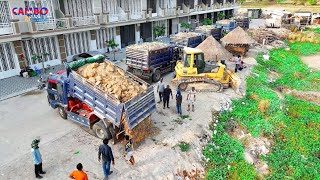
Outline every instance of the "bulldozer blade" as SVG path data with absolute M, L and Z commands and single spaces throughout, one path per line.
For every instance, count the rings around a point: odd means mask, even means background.
M 229 72 L 230 76 L 230 84 L 232 88 L 233 88 L 236 93 L 240 93 L 241 94 L 239 90 L 240 84 L 241 84 L 241 80 L 239 76 L 234 73 L 234 72 L 231 71 Z

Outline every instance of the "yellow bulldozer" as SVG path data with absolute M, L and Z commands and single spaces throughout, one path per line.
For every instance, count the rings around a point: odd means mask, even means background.
M 177 86 L 180 90 L 184 91 L 188 88 L 188 84 L 199 83 L 199 82 L 210 83 L 214 87 L 210 87 L 209 91 L 216 92 L 222 92 L 224 88 L 232 87 L 238 94 L 241 80 L 234 72 L 227 68 L 224 62 L 210 63 L 205 62 L 204 58 L 204 54 L 202 50 L 194 48 L 185 47 L 183 50 L 183 57 L 181 61 L 178 61 L 175 67 L 175 77 L 173 80 Z

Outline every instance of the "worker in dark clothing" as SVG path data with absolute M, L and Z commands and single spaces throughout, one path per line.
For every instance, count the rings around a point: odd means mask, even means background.
M 169 104 L 170 94 L 172 99 L 173 99 L 172 90 L 171 90 L 169 85 L 166 85 L 168 86 L 164 89 L 163 96 L 163 108 L 165 109 L 166 104 L 168 109 L 169 108 Z
M 107 180 L 109 175 L 112 174 L 113 171 L 110 171 L 110 170 L 111 161 L 113 165 L 115 165 L 114 159 L 111 147 L 109 146 L 108 145 L 108 139 L 104 139 L 102 145 L 100 145 L 98 155 L 98 159 L 100 163 L 101 159 L 101 155 L 102 157 L 102 166 L 105 178 L 103 179 L 106 180 Z
M 182 97 L 181 92 L 178 88 L 176 95 L 176 104 L 177 112 L 181 117 L 182 113 L 182 109 L 181 107 L 182 101 Z

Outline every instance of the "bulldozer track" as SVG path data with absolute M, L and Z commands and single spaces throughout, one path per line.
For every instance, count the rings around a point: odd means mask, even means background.
M 217 81 L 205 78 L 190 78 L 186 79 L 180 79 L 177 84 L 177 87 L 180 87 L 181 84 L 185 83 L 187 84 L 201 82 L 208 83 L 214 85 L 215 87 L 211 89 L 212 88 L 208 89 L 203 89 L 199 91 L 204 92 L 222 92 L 224 87 L 223 88 L 223 84 Z

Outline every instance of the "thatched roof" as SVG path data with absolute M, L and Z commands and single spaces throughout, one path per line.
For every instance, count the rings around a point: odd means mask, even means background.
M 228 51 L 215 39 L 211 36 L 209 36 L 200 44 L 195 48 L 202 50 L 204 53 L 205 62 L 206 61 L 212 61 L 212 60 L 216 61 L 223 60 L 227 60 L 231 58 L 232 56 L 232 54 Z
M 238 27 L 233 30 L 230 32 L 225 36 L 221 39 L 221 43 L 222 42 L 226 44 L 234 44 L 232 45 L 239 44 L 250 44 L 254 43 L 254 41 L 242 28 L 238 26 Z

